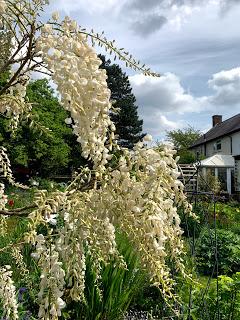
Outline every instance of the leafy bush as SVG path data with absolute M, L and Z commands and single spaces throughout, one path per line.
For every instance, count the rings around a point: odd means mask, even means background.
M 198 221 L 186 215 L 179 209 L 179 213 L 181 218 L 181 226 L 184 231 L 184 235 L 187 237 L 199 237 L 202 230 L 206 223 L 213 229 L 215 224 L 214 203 L 209 201 L 209 197 L 205 197 L 199 195 L 198 200 L 193 206 L 193 211 L 198 217 Z M 229 230 L 240 235 L 240 206 L 239 202 L 230 201 L 232 202 L 225 203 L 219 202 L 215 203 L 216 223 L 217 228 L 222 229 Z
M 213 192 L 216 194 L 220 193 L 221 189 L 222 188 L 221 183 L 218 178 L 214 175 L 212 175 L 209 171 L 204 177 L 202 176 L 199 177 L 199 189 L 202 191 L 209 192 Z
M 215 313 L 216 315 L 218 311 L 221 320 L 236 319 L 240 319 L 240 271 L 231 277 L 223 275 L 219 276 L 218 281 L 218 296 L 217 294 L 216 283 L 216 279 L 214 287 L 210 291 L 208 296 L 207 303 L 208 304 L 211 317 L 213 318 Z M 215 309 L 218 307 L 218 310 Z
M 227 229 L 232 231 L 240 235 L 240 204 L 237 202 L 230 202 L 228 203 L 217 203 L 216 206 L 216 210 L 217 226 L 220 228 Z
M 216 274 L 216 255 L 217 253 L 218 266 L 218 270 L 219 274 L 230 274 L 240 270 L 240 236 L 237 235 L 230 231 L 218 229 L 216 230 L 217 242 L 217 248 L 215 241 L 215 230 L 211 229 L 205 229 L 202 235 L 198 240 L 196 248 L 196 258 L 197 266 L 200 272 L 204 274 L 211 274 L 214 268 L 214 274 Z
M 191 310 L 187 311 L 188 319 L 195 320 L 217 319 L 226 320 L 235 320 L 240 319 L 240 272 L 238 272 L 231 277 L 223 275 L 219 276 L 218 279 L 215 279 L 211 282 L 208 290 L 206 290 L 206 286 L 194 286 L 194 290 L 192 292 L 192 305 Z M 188 306 L 185 306 L 186 311 Z

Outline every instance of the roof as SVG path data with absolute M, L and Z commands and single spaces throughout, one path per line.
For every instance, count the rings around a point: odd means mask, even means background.
M 201 166 L 204 167 L 234 167 L 235 164 L 233 156 L 229 155 L 223 155 L 218 154 L 214 155 L 201 161 Z
M 212 140 L 228 135 L 235 132 L 240 131 L 240 113 L 218 124 L 212 128 L 205 134 L 200 137 L 190 148 L 193 148 L 200 145 Z

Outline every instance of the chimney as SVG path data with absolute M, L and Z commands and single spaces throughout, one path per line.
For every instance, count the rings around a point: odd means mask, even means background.
M 214 127 L 218 124 L 222 123 L 222 115 L 213 115 L 212 118 L 212 126 Z

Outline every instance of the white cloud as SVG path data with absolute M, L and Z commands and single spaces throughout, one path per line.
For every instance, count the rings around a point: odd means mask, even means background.
M 165 16 L 163 16 L 156 14 L 151 14 L 153 15 L 148 15 L 145 17 L 141 17 L 143 18 L 139 21 L 134 22 L 131 26 L 135 33 L 140 35 L 143 36 L 147 36 L 153 33 L 159 29 L 165 24 L 167 23 L 167 20 Z
M 153 14 L 158 15 L 164 18 L 165 23 L 161 23 L 155 24 L 155 28 L 151 32 L 155 32 L 160 29 L 169 21 L 171 26 L 176 30 L 180 30 L 184 24 L 188 22 L 191 17 L 197 11 L 199 11 L 205 7 L 209 10 L 213 7 L 215 7 L 215 11 L 222 16 L 226 15 L 230 10 L 232 8 L 239 4 L 240 4 L 240 0 L 147 0 L 130 0 L 125 2 L 122 6 L 126 18 L 129 17 L 134 20 L 133 26 L 142 25 L 144 20 L 144 25 L 147 29 L 151 30 L 152 23 L 151 18 Z M 137 31 L 135 27 L 134 29 L 135 33 L 145 38 L 145 33 L 141 29 Z
M 139 107 L 139 115 L 144 119 L 144 130 L 155 136 L 161 136 L 164 131 L 181 128 L 187 125 L 187 121 L 182 119 L 183 113 L 185 119 L 190 117 L 198 125 L 198 114 L 205 112 L 211 114 L 218 112 L 225 114 L 230 110 L 235 113 L 239 112 L 240 100 L 240 67 L 214 73 L 212 77 L 208 82 L 209 87 L 215 92 L 206 96 L 197 97 L 192 94 L 187 92 L 181 84 L 180 80 L 174 73 L 166 73 L 159 78 L 147 77 L 138 74 L 130 77 L 130 81 Z M 209 125 L 205 124 L 206 128 Z
M 181 127 L 182 127 L 182 123 L 172 121 L 168 120 L 166 116 L 162 115 L 160 115 L 159 118 L 159 123 L 161 127 L 162 128 L 166 130 L 170 130 L 175 129 Z
M 192 16 L 194 12 L 198 11 L 200 10 L 199 6 L 197 6 L 183 5 L 179 7 L 178 5 L 173 5 L 169 11 L 168 16 L 170 25 L 172 25 L 176 30 L 180 30 L 183 24 L 187 22 L 190 16 Z
M 149 77 L 139 74 L 130 77 L 130 81 L 133 89 L 134 94 L 136 95 L 139 106 L 143 105 L 147 108 L 154 112 L 172 113 L 172 112 L 180 114 L 184 112 L 197 112 L 202 110 L 204 102 L 206 101 L 205 97 L 196 98 L 189 93 L 187 93 L 180 83 L 180 79 L 173 73 L 167 73 L 158 78 Z
M 198 112 L 204 109 L 203 108 L 206 97 L 197 98 L 186 92 L 182 86 L 178 77 L 170 72 L 158 78 L 148 77 L 140 74 L 132 76 L 129 78 L 135 95 L 137 99 L 137 103 L 139 107 L 139 115 L 144 119 L 144 130 L 153 135 L 158 136 L 162 135 L 164 131 L 184 127 L 187 123 L 183 120 L 176 120 L 176 115 L 182 114 L 185 112 Z M 168 119 L 172 116 L 173 120 Z
M 166 131 L 173 130 L 184 127 L 188 124 L 183 120 L 178 121 L 180 120 L 175 121 L 169 120 L 166 116 L 161 114 L 161 112 L 157 112 L 153 113 L 151 112 L 147 112 L 143 114 L 139 112 L 140 117 L 143 116 L 144 122 L 144 130 L 142 131 L 149 133 L 156 139 L 156 137 L 163 137 Z
M 95 1 L 83 0 L 54 0 L 51 2 L 51 6 L 55 8 L 59 8 L 63 11 L 69 14 L 76 11 L 82 10 L 86 11 L 90 13 L 98 13 L 98 14 L 118 4 L 118 0 L 99 0 Z
M 209 102 L 215 105 L 222 106 L 239 105 L 240 103 L 240 67 L 236 68 L 235 68 L 228 70 L 224 70 L 220 72 L 214 74 L 210 80 L 208 82 L 209 86 L 215 91 L 215 94 L 209 97 Z

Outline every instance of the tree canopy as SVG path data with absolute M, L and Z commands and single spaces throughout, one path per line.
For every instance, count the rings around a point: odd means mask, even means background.
M 13 134 L 9 128 L 9 120 L 3 117 L 0 119 L 1 123 L 0 130 L 0 140 L 9 152 L 9 156 L 12 163 L 13 167 L 23 166 L 31 170 L 33 174 L 39 173 L 41 177 L 64 173 L 68 173 L 70 168 L 76 168 L 80 166 L 83 160 L 80 147 L 76 142 L 76 137 L 73 133 L 71 127 L 66 125 L 65 119 L 69 117 L 69 113 L 62 108 L 53 90 L 46 79 L 40 79 L 29 83 L 27 87 L 27 98 L 32 104 L 32 111 L 31 119 L 24 119 Z M 30 122 L 33 125 L 29 126 Z
M 194 153 L 189 150 L 189 147 L 202 135 L 200 130 L 198 130 L 190 126 L 187 127 L 183 129 L 179 129 L 170 131 L 168 131 L 166 135 L 168 140 L 172 143 L 177 151 L 177 155 L 181 157 L 180 158 L 179 162 L 182 163 L 192 163 L 196 160 L 195 157 Z
M 114 123 L 116 127 L 116 133 L 118 140 L 118 144 L 124 147 L 132 148 L 134 144 L 142 139 L 144 135 L 142 132 L 143 120 L 140 120 L 138 114 L 138 108 L 135 103 L 136 103 L 136 99 L 134 95 L 127 75 L 122 70 L 119 65 L 115 64 L 111 64 L 110 59 L 106 60 L 105 56 L 99 55 L 102 61 L 102 65 L 100 67 L 105 69 L 108 77 L 107 80 L 108 87 L 111 91 L 111 98 L 114 102 L 114 106 L 117 112 L 111 112 L 111 119 Z

